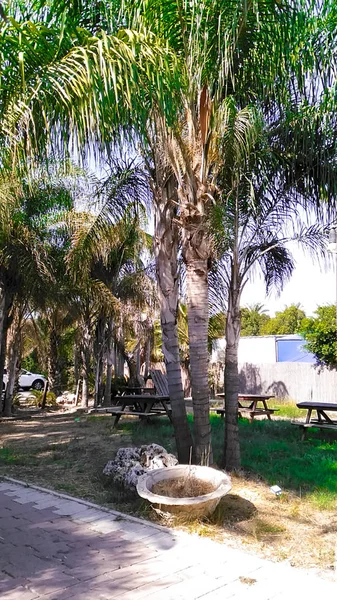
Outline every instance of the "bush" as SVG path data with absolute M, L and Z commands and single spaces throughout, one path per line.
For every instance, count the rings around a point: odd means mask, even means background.
M 28 399 L 28 404 L 31 406 L 41 406 L 42 402 L 43 395 L 43 391 L 35 390 L 31 390 L 30 395 Z M 56 400 L 56 396 L 53 392 L 49 391 L 50 392 L 47 392 L 46 402 L 46 406 L 58 406 Z M 35 397 L 33 400 L 33 396 Z
M 119 376 L 121 377 L 118 377 L 112 378 L 111 387 L 111 393 L 112 397 L 115 397 L 116 396 L 118 392 L 120 387 L 123 387 L 127 385 L 127 381 L 125 377 Z

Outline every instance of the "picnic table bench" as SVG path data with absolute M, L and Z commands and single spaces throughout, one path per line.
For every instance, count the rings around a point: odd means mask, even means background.
M 270 408 L 267 403 L 267 401 L 274 398 L 274 396 L 269 394 L 256 394 L 240 393 L 238 396 L 238 410 L 239 416 L 247 415 L 250 422 L 253 422 L 254 418 L 260 416 L 267 416 L 268 420 L 271 420 L 271 416 L 280 409 L 274 408 Z M 215 407 L 210 409 L 211 411 L 221 415 L 222 418 L 225 413 L 225 407 Z M 222 393 L 216 396 L 224 398 L 225 395 Z M 259 407 L 258 404 L 262 404 L 262 407 Z
M 302 436 L 302 441 L 305 437 L 307 429 L 312 428 L 316 428 L 330 430 L 337 430 L 337 419 L 330 418 L 327 412 L 337 412 L 337 403 L 315 402 L 306 402 L 300 402 L 295 405 L 301 409 L 307 410 L 307 413 L 305 422 L 292 421 L 292 423 L 303 429 Z M 316 418 L 313 418 L 313 411 L 316 411 Z
M 158 396 L 151 394 L 131 394 L 118 397 L 119 404 L 111 407 L 94 409 L 91 413 L 100 413 L 111 414 L 115 419 L 112 427 L 115 428 L 122 416 L 136 416 L 147 421 L 152 417 L 161 416 L 167 416 L 172 422 L 171 411 L 169 404 L 169 396 Z

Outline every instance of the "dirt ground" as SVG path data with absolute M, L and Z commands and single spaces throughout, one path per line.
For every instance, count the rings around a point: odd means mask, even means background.
M 312 567 L 331 572 L 334 567 L 337 526 L 337 510 L 320 510 L 298 495 L 284 491 L 281 496 L 273 496 L 268 485 L 244 474 L 232 477 L 232 491 L 222 500 L 211 520 L 185 525 L 164 515 L 159 516 L 147 505 L 137 497 L 114 488 L 101 471 L 108 460 L 112 459 L 117 449 L 122 446 L 140 445 L 142 430 L 132 422 L 113 431 L 111 417 L 95 418 L 72 412 L 35 414 L 29 420 L 0 422 L 0 474 L 33 483 L 124 511 L 155 520 L 160 520 L 163 524 L 192 530 L 203 536 L 209 536 L 277 561 L 286 560 L 297 567 Z

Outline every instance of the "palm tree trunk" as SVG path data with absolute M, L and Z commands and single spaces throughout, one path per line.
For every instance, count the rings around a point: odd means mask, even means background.
M 11 322 L 10 311 L 13 301 L 14 296 L 6 290 L 6 286 L 0 285 L 0 385 L 1 383 L 0 391 L 1 396 L 2 398 L 3 380 L 3 376 L 5 365 L 6 355 L 7 335 Z M 6 416 L 11 416 L 11 406 L 6 405 L 6 397 L 2 406 L 2 410 Z
M 116 349 L 114 349 L 114 341 L 113 337 L 114 323 L 111 319 L 108 324 L 107 337 L 107 358 L 106 377 L 106 381 L 104 393 L 104 397 L 103 406 L 111 406 L 111 397 L 112 375 L 112 369 L 114 361 L 116 357 Z M 116 366 L 115 368 L 115 374 L 116 372 Z
M 207 259 L 200 259 L 195 252 L 191 253 L 191 244 L 187 256 L 185 252 L 186 270 L 188 323 L 190 358 L 191 381 L 194 417 L 195 459 L 198 464 L 208 464 L 213 462 L 211 443 L 211 431 L 209 415 L 208 356 L 208 323 L 209 319 L 208 302 L 208 274 Z
M 52 324 L 49 336 L 48 363 L 48 372 L 49 388 L 56 396 L 60 396 L 62 394 L 62 390 L 61 371 L 59 361 L 59 351 L 60 337 L 54 326 Z
M 94 405 L 96 408 L 101 401 L 102 395 L 102 387 L 103 365 L 103 360 L 105 345 L 105 335 L 106 321 L 105 317 L 101 316 L 98 320 L 96 329 L 95 352 L 96 361 L 95 380 L 94 401 Z
M 241 323 L 240 314 L 240 292 L 238 268 L 236 255 L 234 253 L 228 302 L 228 307 L 226 323 L 225 376 L 224 384 L 225 400 L 225 431 L 224 454 L 224 465 L 227 470 L 238 470 L 241 464 L 240 457 L 240 448 L 238 426 L 238 399 L 239 385 L 238 362 L 238 349 L 240 334 Z
M 165 360 L 174 430 L 179 462 L 188 463 L 193 443 L 187 417 L 181 373 L 177 323 L 179 290 L 178 259 L 177 260 L 179 235 L 177 226 L 174 221 L 176 209 L 172 201 L 176 196 L 174 180 L 171 176 L 164 189 L 156 195 L 155 229 L 154 248 L 156 260 L 156 267 L 162 336 L 162 349 Z
M 83 334 L 81 350 L 82 364 L 82 374 L 83 378 L 82 391 L 81 407 L 88 407 L 89 393 L 89 381 L 91 348 L 90 323 L 86 323 L 83 329 Z
M 4 404 L 4 414 L 9 417 L 12 413 L 12 408 L 15 385 L 18 373 L 18 360 L 20 351 L 21 337 L 21 310 L 17 307 L 13 316 L 13 320 L 9 332 L 8 354 L 7 363 L 7 369 L 8 379 Z
M 0 288 L 0 396 L 1 400 L 0 405 L 0 412 L 3 412 L 3 375 L 5 363 L 5 355 L 1 356 L 2 352 L 1 351 L 4 334 L 6 314 L 5 303 L 5 291 L 1 285 Z
M 151 320 L 148 319 L 147 324 L 147 332 L 145 344 L 145 360 L 144 377 L 145 383 L 149 377 L 150 367 L 151 358 L 151 354 L 153 343 L 153 326 Z

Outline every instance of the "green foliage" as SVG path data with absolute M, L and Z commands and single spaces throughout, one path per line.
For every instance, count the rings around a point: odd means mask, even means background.
M 242 308 L 240 312 L 241 314 L 241 336 L 256 336 L 263 335 L 263 330 L 266 325 L 270 320 L 270 316 L 266 314 L 263 309 L 263 305 L 256 304 L 252 306 Z
M 43 395 L 43 391 L 37 390 L 31 390 L 29 399 L 28 400 L 28 404 L 32 406 L 40 406 L 42 402 Z M 49 391 L 50 392 L 47 392 L 46 402 L 46 406 L 54 406 L 54 407 L 58 406 L 56 400 L 56 396 L 53 392 Z M 31 398 L 34 395 L 35 399 Z
M 262 328 L 262 335 L 278 335 L 300 333 L 302 321 L 306 318 L 305 312 L 299 306 L 294 304 L 287 307 L 281 312 L 276 312 L 275 317 L 267 321 Z
M 224 312 L 220 312 L 213 315 L 211 315 L 209 319 L 208 334 L 208 343 L 209 351 L 211 351 L 213 341 L 219 338 L 223 338 L 225 334 L 226 322 L 226 316 Z
M 21 367 L 26 370 L 33 373 L 41 373 L 42 368 L 39 363 L 38 356 L 36 348 L 34 348 L 30 354 L 21 360 Z
M 337 367 L 336 360 L 336 305 L 327 305 L 318 307 L 315 312 L 315 317 L 304 319 L 301 323 L 300 332 L 306 340 L 306 348 L 315 355 L 316 359 L 318 365 L 326 366 L 334 369 Z

